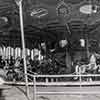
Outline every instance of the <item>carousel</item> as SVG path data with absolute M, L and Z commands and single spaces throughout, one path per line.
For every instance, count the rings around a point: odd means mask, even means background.
M 31 1 L 33 0 L 17 0 L 13 1 L 9 0 L 4 0 L 6 1 L 1 1 L 0 14 L 0 85 L 8 86 L 11 85 L 25 85 L 26 93 L 27 98 L 29 98 L 29 92 L 30 88 L 29 87 L 30 85 L 34 87 L 34 91 L 33 92 L 34 96 L 34 100 L 36 100 L 36 96 L 37 86 L 65 86 L 69 85 L 73 86 L 77 86 L 81 89 L 82 85 L 100 85 L 99 80 L 100 82 L 100 51 L 99 53 L 100 45 L 99 32 L 100 24 L 99 13 L 100 7 L 100 3 L 98 0 L 94 1 L 90 0 L 89 1 L 85 0 L 77 4 L 71 0 L 57 0 L 59 1 L 53 0 L 49 1 L 43 0 L 44 1 L 37 0 Z M 4 90 L 9 88 L 7 86 Z M 87 83 L 92 82 L 94 83 Z

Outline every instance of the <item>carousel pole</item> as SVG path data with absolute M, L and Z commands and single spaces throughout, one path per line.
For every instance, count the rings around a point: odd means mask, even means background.
M 88 60 L 90 55 L 89 48 L 89 44 L 88 35 L 86 33 L 86 46 L 87 56 Z
M 26 89 L 26 93 L 28 98 L 29 98 L 29 94 L 28 81 L 27 70 L 26 59 L 25 46 L 24 32 L 23 18 L 22 4 L 22 0 L 18 0 L 17 5 L 18 3 L 19 8 L 20 22 L 21 33 L 22 47 L 23 54 L 24 66 L 24 71 L 25 77 Z

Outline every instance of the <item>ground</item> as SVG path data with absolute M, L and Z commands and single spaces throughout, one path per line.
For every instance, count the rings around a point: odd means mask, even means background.
M 38 87 L 37 89 L 38 93 L 37 100 L 100 100 L 100 86 L 94 86 L 90 87 L 81 87 L 83 88 L 77 87 Z M 21 86 L 10 86 L 12 87 L 3 90 L 3 93 L 1 98 L 0 96 L 0 100 L 28 100 L 26 95 L 25 94 L 25 87 Z M 61 92 L 66 92 L 66 93 L 62 95 L 60 94 L 54 93 L 56 94 L 50 94 L 52 95 L 48 94 L 41 94 L 38 92 L 47 92 L 45 93 L 50 92 L 59 92 L 63 93 Z M 30 91 L 29 96 L 30 94 L 29 98 L 30 96 L 30 100 L 34 100 L 33 97 L 33 87 L 30 87 L 29 89 Z M 83 95 L 80 94 L 83 93 Z M 86 94 L 87 93 L 89 94 Z M 93 94 L 90 94 L 91 93 Z

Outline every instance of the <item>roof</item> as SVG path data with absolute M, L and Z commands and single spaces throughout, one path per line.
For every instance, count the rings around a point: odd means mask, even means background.
M 87 33 L 90 39 L 95 39 L 99 41 L 100 41 L 98 37 L 100 36 L 99 30 L 100 26 L 100 12 L 99 10 L 96 14 L 88 15 L 87 15 L 80 13 L 79 9 L 82 5 L 87 4 L 90 2 L 86 0 L 63 0 L 66 5 L 66 9 L 68 9 L 68 12 L 66 12 L 66 16 L 62 16 L 58 14 L 58 10 L 60 3 L 61 5 L 61 0 L 23 0 L 23 12 L 24 24 L 25 36 L 25 40 L 29 42 L 30 43 L 34 42 L 36 40 L 41 40 L 43 39 L 48 41 L 59 40 L 59 39 L 62 35 L 62 33 L 66 34 L 67 38 L 70 38 L 71 41 L 79 39 L 85 36 L 85 33 Z M 20 31 L 19 12 L 18 6 L 17 6 L 15 1 L 13 0 L 0 0 L 0 38 L 3 43 L 8 45 L 9 44 L 13 44 L 13 42 L 16 38 L 15 44 L 17 45 L 21 45 Z M 41 15 L 31 16 L 30 14 L 34 9 L 38 10 L 36 9 L 41 8 L 46 9 L 47 13 L 45 16 L 41 17 L 35 17 Z M 96 0 L 93 3 L 99 6 L 100 5 L 100 1 Z M 3 19 L 6 18 L 8 19 Z M 40 12 L 39 14 L 41 14 Z

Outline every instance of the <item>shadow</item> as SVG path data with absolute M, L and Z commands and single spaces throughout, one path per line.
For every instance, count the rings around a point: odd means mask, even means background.
M 0 100 L 5 100 L 5 96 L 3 94 L 3 89 L 0 89 Z
M 43 100 L 51 100 L 49 98 L 42 96 L 38 97 Z
M 24 94 L 27 99 L 28 100 L 30 100 L 27 95 L 24 89 L 21 88 L 17 86 L 15 86 L 16 88 Z M 0 100 L 1 100 L 1 99 L 0 98 Z

